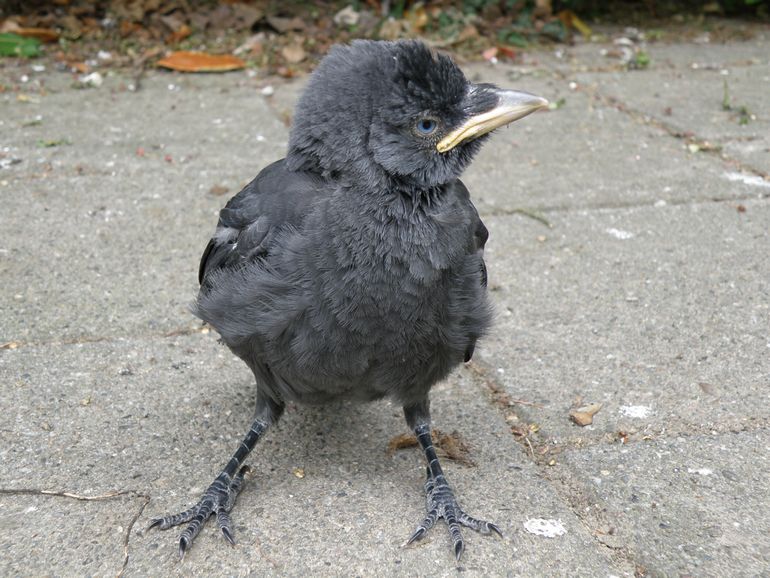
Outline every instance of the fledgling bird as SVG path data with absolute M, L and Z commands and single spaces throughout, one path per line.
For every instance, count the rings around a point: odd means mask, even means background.
M 458 561 L 464 549 L 461 525 L 485 534 L 501 532 L 495 524 L 471 517 L 461 509 L 443 472 L 431 440 L 429 389 L 458 365 L 471 359 L 476 342 L 490 325 L 491 315 L 486 293 L 487 275 L 482 253 L 488 233 L 459 177 L 491 131 L 547 105 L 545 98 L 468 81 L 452 60 L 417 41 L 358 41 L 333 48 L 317 68 L 297 106 L 286 158 L 269 165 L 221 210 L 218 225 L 202 256 L 199 272 L 200 290 L 193 312 L 216 329 L 224 343 L 252 369 L 258 386 L 254 421 L 236 452 L 196 505 L 179 514 L 154 519 L 151 525 L 164 529 L 188 522 L 178 542 L 182 558 L 207 520 L 214 515 L 227 541 L 235 543 L 229 515 L 249 467 L 242 464 L 269 426 L 280 418 L 286 402 L 317 403 L 339 398 L 367 401 L 388 396 L 402 405 L 408 426 L 415 434 L 427 461 L 426 501 L 427 513 L 407 542 L 421 539 L 441 517 L 447 524 Z

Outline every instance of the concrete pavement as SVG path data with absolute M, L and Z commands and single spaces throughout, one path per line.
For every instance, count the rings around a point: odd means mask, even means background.
M 440 525 L 417 547 L 401 546 L 423 514 L 422 458 L 415 449 L 386 453 L 389 438 L 407 431 L 399 408 L 387 402 L 325 409 L 292 407 L 248 460 L 254 470 L 233 513 L 238 547 L 228 548 L 213 524 L 206 527 L 182 564 L 176 558 L 177 531 L 145 531 L 151 517 L 193 504 L 229 457 L 250 422 L 255 387 L 249 372 L 186 309 L 196 290 L 197 261 L 225 200 L 286 149 L 286 118 L 304 82 L 253 78 L 242 72 L 204 77 L 152 71 L 137 92 L 127 90 L 132 78 L 114 73 L 99 88 L 75 90 L 70 75 L 0 61 L 0 199 L 0 320 L 0 385 L 5 417 L 0 434 L 0 575 L 326 575 L 681 576 L 770 576 L 770 145 L 770 33 L 745 43 L 652 45 L 649 69 L 619 72 L 595 44 L 528 55 L 518 66 L 477 64 L 464 67 L 470 76 L 539 93 L 564 105 L 499 131 L 464 177 L 491 233 L 487 257 L 498 322 L 472 363 L 433 390 L 434 423 L 445 432 L 458 431 L 475 466 L 446 461 L 447 474 L 468 513 L 498 522 L 506 536 L 501 540 L 468 533 L 462 564 L 453 563 L 448 535 Z M 569 419 L 569 409 L 591 402 L 603 404 L 590 426 L 580 428 Z M 721 106 L 726 80 L 732 102 L 756 116 L 746 124 Z M 565 531 L 551 538 L 532 532 L 537 518 Z M 274 96 L 260 94 L 271 83 Z

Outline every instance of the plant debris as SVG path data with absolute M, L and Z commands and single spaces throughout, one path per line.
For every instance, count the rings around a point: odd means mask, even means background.
M 477 465 L 470 457 L 470 448 L 455 429 L 451 434 L 447 434 L 436 428 L 432 428 L 432 441 L 439 457 L 444 458 L 472 467 Z M 397 451 L 403 449 L 417 447 L 418 442 L 415 436 L 411 434 L 401 434 L 390 439 L 386 452 L 390 457 Z
M 170 54 L 157 62 L 157 66 L 181 72 L 220 72 L 236 70 L 245 68 L 246 62 L 238 57 L 230 55 L 214 55 L 201 52 L 179 51 Z
M 569 417 L 573 422 L 582 427 L 592 424 L 594 415 L 599 412 L 602 407 L 602 403 L 593 403 L 585 405 L 572 409 L 569 413 Z

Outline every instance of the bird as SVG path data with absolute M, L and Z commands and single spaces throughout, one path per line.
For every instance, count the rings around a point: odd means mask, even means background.
M 191 311 L 218 332 L 223 343 L 252 370 L 258 387 L 253 422 L 233 455 L 196 504 L 181 513 L 154 518 L 149 526 L 164 529 L 186 524 L 179 538 L 179 555 L 182 560 L 205 523 L 213 516 L 227 542 L 235 543 L 230 514 L 250 467 L 243 463 L 270 426 L 278 421 L 287 403 L 318 404 L 339 399 L 369 401 L 387 397 L 403 407 L 406 424 L 415 436 L 426 460 L 425 513 L 406 543 L 422 539 L 441 518 L 446 523 L 457 561 L 464 551 L 463 526 L 484 534 L 503 534 L 497 524 L 473 517 L 460 508 L 431 441 L 430 388 L 472 357 L 477 340 L 489 329 L 494 314 L 487 296 L 487 269 L 482 255 L 489 234 L 459 177 L 493 130 L 547 106 L 547 100 L 529 93 L 469 81 L 450 57 L 417 40 L 382 41 L 360 40 L 333 47 L 317 66 L 296 106 L 286 157 L 266 167 L 221 209 L 216 227 L 198 266 L 200 289 Z

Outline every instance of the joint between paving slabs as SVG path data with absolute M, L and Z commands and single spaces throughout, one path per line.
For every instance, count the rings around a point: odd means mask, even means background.
M 523 446 L 537 468 L 539 475 L 549 482 L 559 499 L 566 504 L 570 511 L 583 525 L 589 533 L 600 546 L 607 549 L 610 558 L 618 567 L 626 569 L 639 577 L 646 575 L 646 569 L 636 561 L 635 553 L 631 550 L 622 537 L 615 534 L 615 529 L 611 522 L 615 516 L 608 514 L 608 509 L 589 487 L 554 467 L 557 463 L 553 457 L 565 449 L 564 445 L 555 446 L 540 433 L 539 426 L 527 419 L 527 413 L 522 407 L 541 407 L 537 403 L 525 400 L 512 398 L 493 377 L 488 366 L 478 362 L 471 362 L 466 367 L 483 385 L 493 404 L 503 415 L 516 442 Z
M 124 574 L 130 558 L 130 541 L 134 526 L 151 499 L 149 495 L 130 490 L 124 490 L 114 491 L 99 495 L 82 495 L 70 492 L 29 488 L 0 488 L 0 495 L 28 495 L 47 496 L 71 499 L 79 501 L 103 501 L 123 498 L 140 499 L 141 503 L 138 509 L 132 516 L 126 528 L 123 539 L 124 556 L 120 570 L 116 574 L 117 578 L 121 578 Z
M 682 131 L 672 126 L 668 123 L 650 114 L 634 109 L 615 97 L 602 94 L 598 89 L 578 85 L 577 89 L 605 106 L 615 109 L 641 124 L 659 129 L 670 136 L 687 144 L 696 147 L 698 151 L 714 155 L 740 171 L 758 176 L 770 182 L 770 174 L 731 156 L 723 152 L 721 144 L 710 143 L 707 139 L 699 136 L 693 131 Z M 560 73 L 556 74 L 563 80 L 567 80 L 567 75 Z M 770 196 L 766 192 L 763 197 Z
M 32 341 L 12 340 L 0 344 L 0 350 L 12 350 L 24 347 L 44 347 L 56 345 L 79 345 L 108 342 L 119 341 L 126 339 L 169 338 L 199 334 L 206 334 L 210 332 L 209 325 L 203 324 L 193 327 L 183 327 L 159 333 L 152 333 L 132 335 L 100 336 L 83 336 L 66 339 L 43 341 Z

